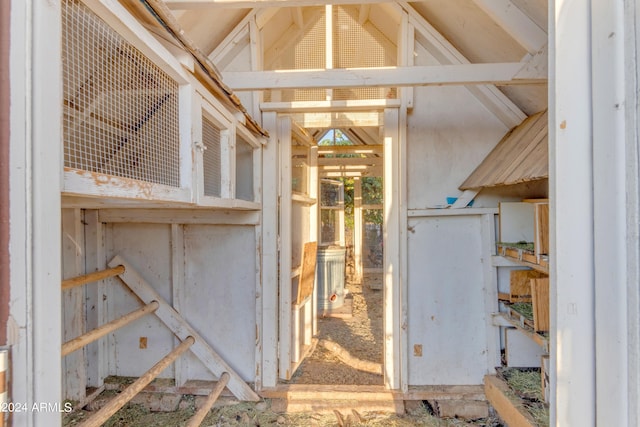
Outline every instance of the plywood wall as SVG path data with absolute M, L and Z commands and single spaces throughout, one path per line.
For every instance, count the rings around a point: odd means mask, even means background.
M 447 217 L 435 217 L 413 218 L 409 221 L 410 230 L 408 244 L 409 257 L 408 262 L 409 275 L 408 316 L 408 375 L 409 385 L 470 384 L 480 384 L 490 365 L 486 324 L 485 289 L 482 257 L 481 216 L 451 216 Z
M 254 382 L 256 333 L 256 233 L 254 225 L 204 225 L 135 223 L 110 223 L 105 226 L 105 262 L 117 254 L 126 259 L 161 296 L 173 306 L 246 381 Z M 108 365 L 104 375 L 140 376 L 176 345 L 175 336 L 153 315 L 148 315 L 103 338 L 107 341 L 105 357 Z M 71 277 L 83 273 L 84 253 L 82 210 L 64 210 L 63 245 L 63 262 L 66 276 Z M 105 291 L 106 321 L 115 319 L 140 307 L 142 302 L 118 279 L 108 279 Z M 83 288 L 77 288 L 65 298 L 63 326 L 66 340 L 80 335 L 84 329 Z M 208 380 L 216 378 L 193 356 L 189 354 L 161 373 L 160 378 L 176 378 L 179 383 L 192 379 Z M 65 397 L 83 397 L 86 379 L 82 350 L 67 357 L 70 362 L 79 361 L 68 367 L 64 380 Z

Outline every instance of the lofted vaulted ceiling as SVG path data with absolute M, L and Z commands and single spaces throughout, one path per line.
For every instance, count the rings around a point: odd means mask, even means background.
M 325 3 L 313 0 L 164 0 L 180 25 L 198 48 L 222 71 L 223 81 L 235 90 L 248 90 L 234 86 L 250 84 L 243 75 L 234 81 L 232 71 L 237 71 L 233 62 L 237 55 L 241 55 L 240 47 L 249 43 L 249 31 L 239 31 L 251 18 L 256 25 L 263 54 L 258 70 L 254 67 L 253 71 L 291 69 L 292 60 L 282 56 L 295 42 L 308 44 L 320 15 L 324 16 L 325 4 L 341 5 L 350 15 L 352 21 L 366 28 L 366 34 L 372 34 L 387 56 L 374 65 L 365 64 L 345 65 L 359 67 L 396 65 L 398 39 L 404 11 L 409 11 L 410 20 L 416 25 L 414 57 L 416 66 L 421 62 L 431 66 L 434 60 L 443 65 L 496 64 L 496 68 L 502 70 L 497 64 L 512 65 L 531 63 L 546 75 L 547 18 L 547 0 L 428 0 L 417 2 L 366 0 L 362 3 L 351 0 L 330 0 Z M 547 84 L 539 79 L 532 84 L 516 84 L 501 83 L 497 79 L 498 96 L 506 95 L 514 113 L 508 112 L 503 121 L 510 126 L 517 124 L 526 115 L 532 115 L 547 108 Z M 303 57 L 308 64 L 297 68 L 322 69 L 322 54 L 319 59 Z M 477 96 L 496 97 L 496 92 L 485 91 L 484 95 L 476 88 Z M 314 48 L 297 54 L 305 56 L 314 56 Z M 320 134 L 319 129 L 310 129 L 311 134 Z M 381 94 L 391 97 L 389 91 L 380 90 Z M 309 90 L 317 95 L 323 88 Z M 435 39 L 441 46 L 434 49 Z M 453 69 L 445 73 L 454 73 L 459 70 Z M 345 132 L 359 132 L 346 128 Z M 269 74 L 263 73 L 268 83 Z M 395 58 L 388 59 L 390 51 Z M 121 0 L 126 6 L 127 0 Z M 422 72 L 434 70 L 416 70 Z

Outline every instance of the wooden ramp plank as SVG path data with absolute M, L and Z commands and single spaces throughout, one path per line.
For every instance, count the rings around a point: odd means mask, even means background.
M 485 393 L 488 400 L 504 422 L 510 427 L 537 427 L 536 423 L 526 410 L 519 399 L 511 397 L 512 395 L 507 385 L 500 379 L 493 375 L 488 375 L 484 377 L 485 389 Z
M 260 398 L 249 386 L 207 343 L 202 336 L 197 333 L 174 308 L 165 301 L 137 272 L 132 266 L 117 254 L 109 263 L 110 268 L 120 265 L 125 266 L 125 272 L 119 276 L 125 283 L 146 305 L 155 299 L 160 305 L 155 314 L 181 341 L 192 335 L 196 341 L 190 349 L 206 367 L 219 377 L 225 372 L 229 372 L 230 378 L 227 388 L 241 401 L 259 401 Z

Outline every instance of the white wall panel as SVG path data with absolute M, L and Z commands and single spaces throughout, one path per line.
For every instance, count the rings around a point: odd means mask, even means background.
M 480 163 L 508 130 L 501 121 L 490 112 L 464 87 L 415 87 L 414 100 L 414 108 L 407 117 L 408 128 L 407 161 L 408 181 L 407 188 L 409 209 L 421 209 L 445 204 L 447 196 L 456 197 L 462 192 L 457 188 Z M 436 60 L 417 44 L 416 65 L 437 65 Z
M 481 216 L 439 217 L 410 218 L 408 238 L 409 254 L 408 265 L 409 287 L 408 303 L 409 385 L 467 384 L 481 384 L 484 375 L 488 372 L 486 319 L 483 277 L 481 223 Z M 414 346 L 422 346 L 422 356 L 418 356 L 420 350 Z
M 254 226 L 233 226 L 189 225 L 184 227 L 185 263 L 185 288 L 182 314 L 195 330 L 202 335 L 216 352 L 247 381 L 254 381 L 256 330 L 255 306 L 256 302 L 256 248 Z M 192 379 L 206 379 L 212 376 L 195 358 L 189 356 L 188 376 Z
M 170 246 L 171 242 L 171 226 L 164 224 L 132 224 L 113 224 L 107 227 L 108 249 L 108 260 L 118 254 L 131 263 L 142 276 L 167 301 L 172 302 L 172 282 Z M 109 336 L 109 374 L 123 376 L 140 376 L 173 348 L 173 335 L 155 315 L 148 315 L 124 327 Z M 118 279 L 112 279 L 111 284 L 107 286 L 108 315 L 109 321 L 141 307 L 141 303 L 133 293 Z M 166 378 L 173 378 L 173 364 L 159 376 Z M 146 337 L 146 348 L 140 348 L 140 337 Z

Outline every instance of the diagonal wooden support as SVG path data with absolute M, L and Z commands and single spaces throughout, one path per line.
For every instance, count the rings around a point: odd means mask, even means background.
M 118 255 L 111 260 L 109 264 L 110 268 L 122 264 L 126 271 L 119 276 L 123 281 L 143 302 L 148 304 L 152 301 L 157 301 L 160 305 L 155 314 L 181 341 L 192 335 L 196 339 L 191 350 L 210 371 L 219 377 L 225 372 L 229 372 L 230 378 L 227 387 L 240 401 L 259 401 L 260 398 L 248 385 L 207 343 L 186 321 L 181 315 L 158 294 L 135 270 L 131 265 Z

